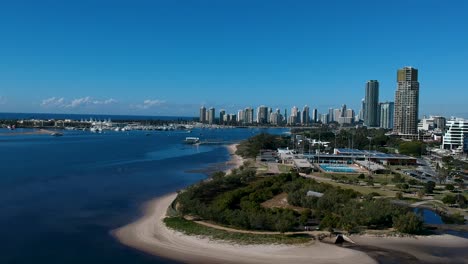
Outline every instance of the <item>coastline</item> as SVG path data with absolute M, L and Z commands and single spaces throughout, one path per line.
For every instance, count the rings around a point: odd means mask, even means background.
M 132 223 L 112 231 L 111 234 L 122 244 L 149 254 L 186 263 L 259 263 L 269 264 L 274 263 L 339 263 L 348 262 L 368 264 L 377 263 L 364 253 L 359 251 L 338 247 L 324 243 L 314 242 L 303 245 L 238 245 L 222 241 L 215 241 L 205 238 L 185 235 L 179 232 L 167 228 L 163 221 L 166 216 L 167 209 L 177 197 L 177 193 L 172 193 L 146 202 L 143 207 L 143 216 Z M 237 144 L 227 145 L 231 157 L 227 164 L 232 166 L 224 172 L 228 173 L 244 164 L 244 159 L 235 154 Z
M 176 231 L 167 228 L 163 222 L 167 209 L 176 197 L 176 192 L 153 200 L 146 203 L 143 217 L 128 225 L 112 231 L 112 235 L 123 244 L 144 252 L 150 254 L 186 263 L 254 263 L 258 264 L 277 263 L 297 263 L 301 264 L 312 263 L 376 263 L 373 259 L 362 252 L 323 243 L 316 242 L 304 245 L 293 246 L 287 245 L 237 245 L 221 241 L 213 241 L 207 238 L 188 236 Z
M 423 237 L 379 237 L 364 235 L 351 237 L 358 245 L 346 245 L 342 247 L 316 241 L 302 245 L 238 245 L 222 241 L 215 241 L 208 238 L 185 235 L 177 231 L 167 228 L 163 221 L 166 216 L 167 209 L 177 197 L 177 192 L 153 199 L 145 203 L 143 216 L 134 222 L 112 231 L 112 235 L 123 244 L 146 253 L 185 263 L 259 263 L 305 263 L 435 263 L 467 263 L 468 255 L 465 249 L 468 248 L 468 239 L 461 238 L 450 235 L 442 235 Z M 243 164 L 244 159 L 235 154 L 237 144 L 227 145 L 231 158 L 226 164 L 233 166 L 224 172 L 229 173 Z

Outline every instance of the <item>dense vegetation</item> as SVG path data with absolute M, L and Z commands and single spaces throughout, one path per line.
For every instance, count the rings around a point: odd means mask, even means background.
M 246 158 L 255 158 L 259 154 L 260 150 L 264 149 L 271 150 L 275 150 L 282 147 L 287 147 L 289 140 L 289 138 L 284 138 L 279 136 L 263 133 L 258 135 L 257 135 L 246 140 L 242 142 L 238 145 L 236 154 Z
M 204 226 L 185 219 L 181 217 L 171 217 L 164 219 L 165 224 L 170 228 L 180 231 L 187 235 L 206 236 L 219 240 L 234 242 L 238 244 L 299 244 L 308 242 L 311 239 L 307 236 L 301 235 L 285 235 L 263 234 L 257 234 L 253 235 L 244 233 L 230 232 Z
M 182 215 L 190 215 L 225 225 L 243 229 L 264 230 L 270 230 L 282 232 L 298 230 L 310 220 L 320 220 L 320 227 L 324 229 L 337 228 L 350 231 L 362 228 L 386 228 L 394 226 L 403 232 L 416 233 L 422 229 L 422 221 L 412 213 L 406 208 L 395 205 L 384 199 L 374 199 L 372 195 L 363 196 L 358 192 L 348 189 L 344 189 L 289 173 L 267 178 L 256 177 L 255 172 L 248 169 L 236 171 L 235 174 L 216 178 L 196 185 L 179 194 L 177 201 L 177 208 Z M 278 208 L 265 208 L 260 204 L 284 192 L 288 193 L 288 201 L 291 205 L 302 207 L 304 210 L 297 210 Z M 397 220 L 410 216 L 420 221 L 412 221 L 411 228 L 395 226 Z M 308 191 L 323 193 L 322 197 L 307 196 Z

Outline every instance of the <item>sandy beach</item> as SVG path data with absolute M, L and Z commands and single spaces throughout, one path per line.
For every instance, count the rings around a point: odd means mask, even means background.
M 238 144 L 230 144 L 232 145 L 228 145 L 227 148 L 231 157 L 227 164 L 230 168 L 225 171 L 227 173 L 225 174 L 230 174 L 232 170 L 232 169 L 240 167 L 244 163 L 245 159 L 240 156 L 235 154 L 236 153 Z
M 163 222 L 168 207 L 176 197 L 175 193 L 149 201 L 145 206 L 145 213 L 143 217 L 135 222 L 111 232 L 121 243 L 144 252 L 186 263 L 269 263 L 349 263 L 377 263 L 363 252 L 317 242 L 305 245 L 296 246 L 280 245 L 255 245 L 243 246 L 217 241 L 212 241 L 206 238 L 188 236 L 167 228 Z

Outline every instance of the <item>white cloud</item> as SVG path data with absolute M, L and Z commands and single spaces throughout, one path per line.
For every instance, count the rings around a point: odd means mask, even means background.
M 63 107 L 65 106 L 64 102 L 64 98 L 50 97 L 52 98 L 49 98 L 42 100 L 41 106 L 48 107 Z
M 87 105 L 92 103 L 91 97 L 87 96 L 88 97 L 80 98 L 79 98 L 72 100 L 70 104 L 66 105 L 66 107 L 71 108 L 75 108 L 83 105 Z
M 135 106 L 136 108 L 143 109 L 147 109 L 155 107 L 164 105 L 166 103 L 165 101 L 156 99 L 157 100 L 152 100 L 146 99 L 148 100 L 144 100 L 142 104 L 139 104 Z
M 42 100 L 41 106 L 46 107 L 67 108 L 76 108 L 91 105 L 107 105 L 117 103 L 118 101 L 112 98 L 111 98 L 104 100 L 94 100 L 92 97 L 88 96 L 87 97 L 79 98 L 74 99 L 68 102 L 63 98 L 53 97 Z

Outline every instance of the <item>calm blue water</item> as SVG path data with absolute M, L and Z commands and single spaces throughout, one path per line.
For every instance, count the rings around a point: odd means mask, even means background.
M 207 175 L 187 172 L 208 167 L 212 164 L 223 163 L 230 158 L 227 150 L 222 146 L 195 146 L 181 144 L 185 136 L 199 136 L 203 139 L 241 140 L 263 131 L 274 133 L 280 133 L 286 130 L 232 129 L 207 130 L 195 130 L 190 134 L 178 132 L 150 132 L 151 136 L 145 136 L 146 132 L 109 132 L 102 134 L 93 134 L 81 131 L 64 131 L 64 137 L 53 137 L 45 135 L 25 136 L 0 136 L 0 240 L 2 244 L 0 248 L 0 263 L 16 264 L 23 263 L 115 263 L 175 263 L 132 250 L 119 244 L 109 235 L 109 231 L 130 222 L 139 216 L 141 204 L 151 198 L 177 190 L 203 179 Z M 7 132 L 0 128 L 0 134 Z
M 440 215 L 431 210 L 423 208 L 415 208 L 414 211 L 417 214 L 421 216 L 424 222 L 424 223 L 429 224 L 437 225 L 438 224 L 444 224 L 444 223 Z

